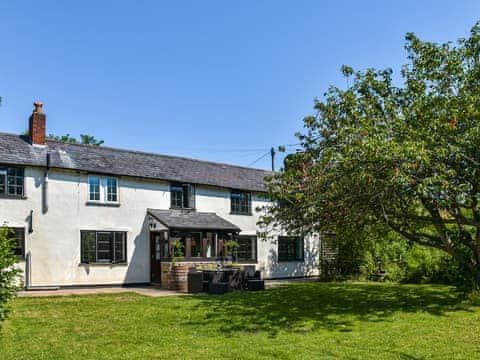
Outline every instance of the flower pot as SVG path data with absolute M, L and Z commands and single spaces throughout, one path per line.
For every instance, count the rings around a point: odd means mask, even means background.
M 168 289 L 171 290 L 183 292 L 187 292 L 188 288 L 188 284 L 187 282 L 188 278 L 189 266 L 187 265 L 173 265 L 170 272 L 168 285 Z

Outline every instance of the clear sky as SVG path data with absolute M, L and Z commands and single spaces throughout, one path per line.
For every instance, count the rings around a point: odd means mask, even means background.
M 43 100 L 49 133 L 78 135 L 86 132 L 106 141 L 106 145 L 203 159 L 266 168 L 271 165 L 268 156 L 256 162 L 273 145 L 297 143 L 293 133 L 302 129 L 302 117 L 312 113 L 313 99 L 322 95 L 330 84 L 345 86 L 345 81 L 338 72 L 343 63 L 358 69 L 392 67 L 396 72 L 405 61 L 404 34 L 411 31 L 428 40 L 441 42 L 467 36 L 470 28 L 480 17 L 480 0 L 344 1 L 297 0 L 189 1 L 98 1 L 0 1 L 0 95 L 4 99 L 0 111 L 0 131 L 20 133 L 25 130 L 34 99 Z

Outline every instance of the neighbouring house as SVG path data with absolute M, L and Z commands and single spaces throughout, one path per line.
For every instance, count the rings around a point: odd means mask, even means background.
M 182 243 L 183 255 L 178 261 L 211 266 L 228 259 L 240 264 L 252 264 L 267 278 L 301 277 L 319 275 L 320 238 L 315 234 L 306 238 L 269 234 L 266 240 L 257 236 L 257 222 L 260 216 L 254 209 L 268 203 L 264 181 L 267 171 L 199 160 L 134 151 L 53 141 L 46 139 L 46 119 L 41 103 L 36 102 L 34 111 L 29 118 L 29 136 L 0 133 L 0 222 L 14 229 L 17 241 L 18 266 L 23 269 L 23 281 L 26 287 L 137 284 L 165 282 L 172 259 L 172 243 Z M 227 244 L 233 240 L 239 245 L 227 254 Z

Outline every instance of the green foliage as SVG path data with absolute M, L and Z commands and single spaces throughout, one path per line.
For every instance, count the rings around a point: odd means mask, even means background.
M 335 279 L 371 280 L 374 273 L 378 270 L 380 261 L 382 269 L 386 271 L 386 280 L 395 282 L 421 284 L 431 283 L 455 285 L 462 290 L 468 290 L 471 280 L 453 258 L 439 249 L 423 246 L 409 242 L 394 232 L 385 228 L 379 229 L 368 228 L 362 232 L 357 233 L 355 237 L 348 239 L 338 237 L 336 243 L 338 251 L 337 269 L 338 273 Z
M 102 145 L 104 142 L 103 140 L 99 140 L 97 139 L 93 136 L 86 134 L 80 134 L 81 141 L 80 142 L 81 144 L 98 146 Z
M 184 257 L 184 247 L 183 243 L 179 240 L 175 240 L 171 242 L 172 254 L 173 254 L 172 261 L 172 265 L 174 265 L 179 259 Z
M 16 256 L 14 254 L 14 245 L 15 247 L 13 232 L 7 226 L 1 226 L 0 229 L 0 322 L 4 320 L 7 314 L 7 309 L 5 308 L 6 302 L 13 297 L 18 289 L 15 284 L 16 277 L 19 272 L 18 270 L 14 269 L 14 265 L 17 260 Z
M 304 117 L 304 132 L 297 135 L 303 147 L 302 151 L 288 156 L 284 171 L 272 177 L 268 184 L 270 197 L 279 205 L 265 209 L 267 213 L 260 222 L 267 227 L 281 227 L 291 232 L 332 232 L 353 234 L 356 241 L 369 241 L 372 232 L 378 232 L 377 239 L 392 231 L 413 243 L 442 250 L 454 258 L 464 275 L 469 277 L 471 285 L 480 289 L 480 94 L 480 23 L 471 28 L 470 37 L 454 43 L 437 44 L 421 40 L 413 34 L 407 34 L 405 46 L 409 63 L 402 68 L 403 85 L 395 86 L 390 69 L 357 71 L 345 66 L 341 70 L 353 83 L 345 89 L 331 86 L 322 99 L 315 102 L 316 115 Z
M 79 141 L 74 137 L 70 136 L 70 134 L 59 136 L 51 134 L 47 135 L 47 139 L 65 142 L 70 143 L 78 143 L 86 145 L 90 145 L 99 146 L 105 143 L 104 142 L 103 140 L 99 140 L 97 139 L 93 136 L 85 134 L 80 134 L 80 141 Z

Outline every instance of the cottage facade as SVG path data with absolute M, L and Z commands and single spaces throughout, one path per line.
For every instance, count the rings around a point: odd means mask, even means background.
M 277 234 L 268 234 L 267 240 L 257 237 L 259 215 L 255 209 L 269 203 L 265 195 L 264 178 L 270 173 L 261 170 L 183 158 L 103 147 L 64 143 L 45 139 L 46 118 L 41 105 L 37 103 L 29 124 L 30 137 L 0 133 L 0 222 L 14 229 L 17 240 L 18 265 L 23 271 L 23 281 L 26 287 L 139 284 L 164 282 L 173 256 L 179 261 L 214 266 L 225 261 L 254 265 L 267 278 L 318 276 L 320 240 L 317 236 L 291 238 Z

